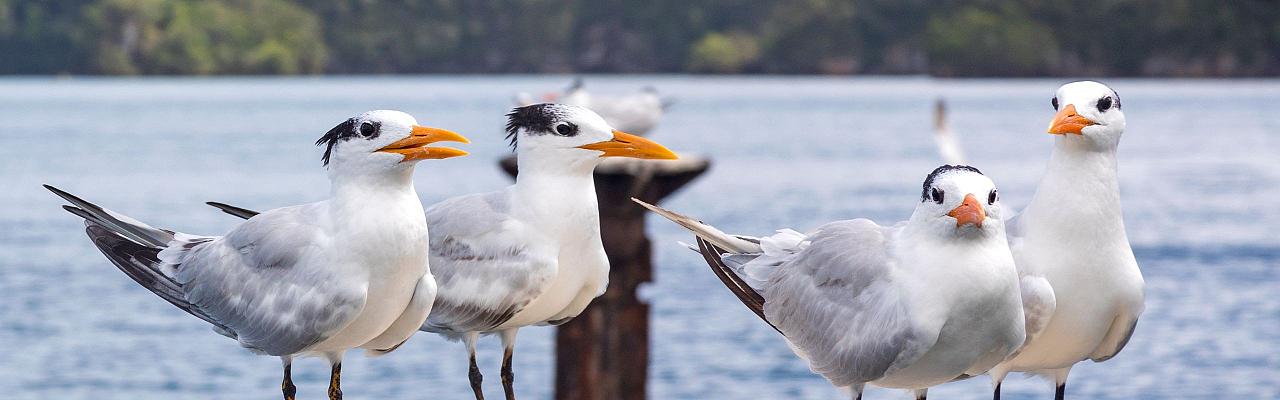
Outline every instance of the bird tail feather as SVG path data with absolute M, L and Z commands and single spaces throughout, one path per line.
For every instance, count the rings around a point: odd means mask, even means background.
M 249 219 L 259 214 L 259 212 L 219 202 L 206 202 L 207 205 L 217 208 L 225 213 L 244 219 Z
M 228 328 L 186 300 L 183 285 L 172 276 L 172 271 L 165 272 L 171 265 L 161 253 L 172 246 L 181 246 L 184 251 L 211 239 L 190 236 L 152 227 L 133 218 L 105 209 L 69 193 L 48 185 L 43 185 L 49 190 L 71 203 L 62 207 L 85 220 L 86 233 L 95 246 L 120 270 L 140 285 L 177 307 L 213 325 L 219 332 L 230 333 Z M 175 240 L 175 235 L 182 236 Z
M 104 227 L 117 234 L 135 242 L 146 246 L 162 248 L 175 238 L 173 232 L 157 229 L 130 217 L 100 207 L 62 190 L 46 184 L 44 187 L 72 204 L 63 208 L 68 211 L 81 217 Z
M 727 252 L 737 254 L 745 254 L 760 253 L 762 249 L 759 243 L 726 233 L 714 227 L 695 219 L 637 199 L 632 197 L 633 201 L 655 213 L 666 218 L 692 232 L 700 238 Z
M 632 198 L 634 202 L 682 226 L 696 235 L 696 246 L 685 245 L 701 254 L 712 271 L 721 281 L 743 304 L 760 318 L 776 330 L 776 326 L 765 317 L 764 310 L 765 300 L 756 287 L 747 281 L 744 265 L 764 253 L 758 240 L 731 235 L 693 218 Z

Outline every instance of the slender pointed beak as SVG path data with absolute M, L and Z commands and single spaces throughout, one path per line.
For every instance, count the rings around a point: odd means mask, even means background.
M 619 131 L 613 130 L 613 139 L 580 146 L 578 148 L 603 152 L 602 157 L 627 157 L 645 159 L 653 159 L 674 160 L 679 158 L 675 153 L 663 146 L 653 141 L 634 135 Z
M 426 147 L 430 144 L 444 141 L 466 143 L 470 143 L 467 138 L 449 130 L 414 125 L 412 128 L 410 136 L 385 146 L 376 151 L 404 155 L 402 162 L 407 162 L 428 159 L 442 159 L 468 155 L 467 151 L 446 147 Z
M 1068 104 L 1059 111 L 1055 116 L 1047 132 L 1051 134 L 1066 134 L 1071 133 L 1080 135 L 1084 127 L 1097 124 L 1095 122 L 1077 114 L 1074 104 Z
M 957 220 L 956 226 L 958 228 L 968 224 L 972 224 L 981 229 L 985 216 L 985 212 L 981 204 L 973 194 L 967 194 L 961 204 L 949 212 L 947 215 Z

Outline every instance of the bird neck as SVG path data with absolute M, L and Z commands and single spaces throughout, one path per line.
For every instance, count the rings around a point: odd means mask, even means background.
M 558 157 L 554 154 L 531 154 L 532 152 L 523 152 L 517 155 L 518 172 L 516 180 L 517 186 L 526 188 L 545 187 L 560 187 L 564 188 L 581 186 L 585 183 L 593 190 L 594 184 L 593 177 L 594 169 L 600 162 L 601 158 L 578 158 Z
M 336 206 L 335 212 L 350 209 L 376 209 L 386 202 L 403 202 L 411 199 L 417 203 L 417 195 L 413 185 L 412 176 L 414 170 L 412 165 L 394 167 L 377 171 L 346 171 L 330 174 L 331 188 L 331 196 Z
M 428 241 L 428 229 L 423 207 L 414 188 L 411 167 L 395 168 L 378 173 L 358 176 L 343 176 L 333 178 L 328 219 L 333 231 L 333 243 L 339 244 L 348 256 L 364 260 L 358 267 L 370 272 L 372 277 L 398 279 L 422 274 L 415 269 L 400 269 L 406 257 L 425 257 L 425 251 L 419 244 Z
M 1116 234 L 1124 235 L 1117 174 L 1117 161 L 1115 151 L 1092 151 L 1064 146 L 1060 142 L 1054 149 L 1045 172 L 1035 194 L 1024 212 L 1026 218 L 1056 221 L 1061 223 L 1036 224 L 1041 226 L 1086 227 L 1093 234 L 1101 236 L 1112 236 Z
M 548 225 L 598 225 L 599 215 L 593 173 L 598 159 L 567 160 L 520 156 L 516 183 L 512 187 L 512 194 L 516 202 L 523 205 L 522 212 L 527 213 L 524 217 Z

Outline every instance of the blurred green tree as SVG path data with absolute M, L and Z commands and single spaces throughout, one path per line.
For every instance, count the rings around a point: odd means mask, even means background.
M 1272 76 L 1280 74 L 1280 9 L 1274 0 L 1078 0 L 1070 3 L 1029 0 L 490 0 L 0 0 L 0 73 L 205 74 L 608 72 L 823 73 L 932 74 L 946 76 L 1016 76 L 1049 75 Z
M 317 19 L 304 9 L 283 0 L 233 0 L 211 1 L 177 0 L 101 0 L 85 8 L 84 15 L 87 23 L 81 32 L 81 38 L 89 43 L 90 69 L 111 74 L 275 74 L 318 73 L 322 71 L 326 58 L 326 50 Z
M 731 73 L 741 72 L 746 66 L 757 61 L 760 54 L 759 46 L 752 36 L 740 33 L 733 33 L 725 34 L 713 32 L 705 35 L 693 45 L 690 56 L 689 69 L 694 72 Z
M 927 41 L 930 69 L 932 73 L 945 76 L 980 76 L 993 73 L 1003 76 L 1018 76 L 1041 75 L 1050 72 L 1056 63 L 1059 50 L 1055 37 L 1047 27 L 1032 19 L 1017 5 L 1006 4 L 1001 6 L 989 7 L 971 5 L 961 6 L 949 13 L 934 15 L 927 24 Z

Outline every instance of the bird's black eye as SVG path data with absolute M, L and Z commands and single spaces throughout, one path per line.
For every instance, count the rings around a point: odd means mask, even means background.
M 989 193 L 988 198 L 988 205 L 992 205 L 999 199 L 998 192 L 996 189 L 992 189 Z
M 942 204 L 944 200 L 944 192 L 936 188 L 932 188 L 930 192 L 930 197 L 934 202 L 938 204 Z
M 370 137 L 377 133 L 378 127 L 374 123 L 368 122 L 362 122 L 359 128 L 359 134 L 365 137 Z
M 1097 108 L 1100 112 L 1104 112 L 1108 110 L 1112 107 L 1113 102 L 1112 97 L 1108 96 L 1102 98 L 1098 100 L 1097 104 Z
M 1057 111 L 1059 108 L 1059 103 L 1057 98 L 1055 97 L 1051 99 L 1051 104 L 1054 110 Z
M 563 136 L 573 136 L 577 134 L 577 127 L 570 123 L 565 122 L 561 122 L 556 124 L 554 128 L 556 134 Z

